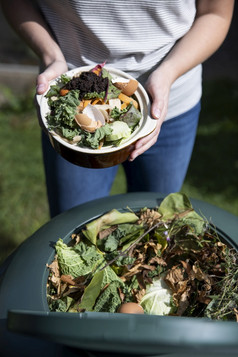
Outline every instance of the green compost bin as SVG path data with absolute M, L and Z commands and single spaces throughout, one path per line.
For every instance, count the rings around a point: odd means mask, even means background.
M 159 205 L 164 196 L 154 193 L 130 193 L 96 200 L 76 207 L 58 216 L 45 225 L 23 243 L 1 268 L 0 283 L 0 356 L 47 356 L 65 356 L 69 357 L 78 356 L 98 356 L 102 357 L 111 356 L 172 356 L 177 357 L 194 355 L 206 357 L 219 356 L 238 356 L 238 326 L 236 322 L 213 321 L 203 318 L 191 318 L 167 316 L 139 315 L 86 312 L 77 314 L 50 312 L 48 308 L 46 297 L 46 284 L 48 276 L 47 263 L 51 263 L 55 255 L 54 246 L 59 237 L 63 239 L 65 243 L 69 242 L 71 234 L 81 226 L 114 208 L 122 210 L 128 207 L 134 210 L 138 210 L 143 207 L 153 208 Z M 225 241 L 238 249 L 238 217 L 205 202 L 191 199 L 191 203 L 196 211 L 204 216 L 216 226 L 219 234 Z

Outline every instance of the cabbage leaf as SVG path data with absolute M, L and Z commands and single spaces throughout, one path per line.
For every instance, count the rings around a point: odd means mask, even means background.
M 160 218 L 164 221 L 176 219 L 176 225 L 181 226 L 186 225 L 190 226 L 194 229 L 194 233 L 198 235 L 202 233 L 204 230 L 205 221 L 199 214 L 195 212 L 189 199 L 185 194 L 181 193 L 172 193 L 165 197 L 161 203 L 158 209 L 159 213 L 163 216 Z
M 154 279 L 152 284 L 147 286 L 146 290 L 146 294 L 143 297 L 140 303 L 144 310 L 147 314 L 162 315 L 168 315 L 171 311 L 172 306 L 171 305 L 171 301 L 172 295 L 166 283 L 160 278 L 161 279 Z
M 110 266 L 108 266 L 102 270 L 97 271 L 94 275 L 89 285 L 85 288 L 81 303 L 76 307 L 80 309 L 84 309 L 87 311 L 109 311 L 107 310 L 102 310 L 103 306 L 108 305 L 106 306 L 111 306 L 117 305 L 121 302 L 117 288 L 120 286 L 123 286 L 123 282 L 117 275 Z M 116 302 L 116 304 L 112 303 L 113 298 Z
M 75 247 L 70 247 L 65 244 L 62 239 L 59 239 L 55 246 L 56 251 L 61 274 L 70 275 L 74 278 L 79 276 L 83 276 L 88 274 L 98 267 L 103 261 L 103 257 L 101 253 L 93 246 L 86 245 L 85 243 L 81 242 L 74 246 Z

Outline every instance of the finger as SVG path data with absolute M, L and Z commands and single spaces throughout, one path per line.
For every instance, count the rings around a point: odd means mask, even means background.
M 49 81 L 50 81 L 56 77 L 58 75 L 54 72 L 56 71 L 50 67 L 49 66 L 46 70 L 37 77 L 37 92 L 38 94 L 42 94 L 47 90 L 49 85 Z
M 49 83 L 49 82 L 45 74 L 46 73 L 41 73 L 43 74 L 40 74 L 37 78 L 36 90 L 37 94 L 42 94 L 48 89 Z
M 42 94 L 47 90 L 49 86 L 49 82 L 54 79 L 58 76 L 67 71 L 67 66 L 65 62 L 61 61 L 55 61 L 49 66 L 37 77 L 36 90 L 37 94 Z
M 150 141 L 145 144 L 138 149 L 134 150 L 130 155 L 128 159 L 128 160 L 132 162 L 132 161 L 136 159 L 136 157 L 137 157 L 142 154 L 146 151 L 152 146 L 156 143 L 157 139 L 157 136 L 155 137 Z
M 160 127 L 158 127 L 153 133 L 142 139 L 138 140 L 138 141 L 135 145 L 135 147 L 128 159 L 130 161 L 132 161 L 137 157 L 142 154 L 152 146 L 156 143 L 160 131 Z
M 164 108 L 164 101 L 160 99 L 161 100 L 153 100 L 151 107 L 151 116 L 155 119 L 160 119 L 162 115 Z
M 158 139 L 157 138 L 159 134 L 160 129 L 158 126 L 152 133 L 140 139 L 136 142 L 135 147 L 135 148 L 133 149 L 138 150 L 142 147 L 146 145 L 150 142 L 154 140 L 154 138 Z

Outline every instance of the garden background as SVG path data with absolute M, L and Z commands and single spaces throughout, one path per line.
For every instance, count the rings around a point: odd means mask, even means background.
M 35 78 L 37 74 L 37 60 L 33 53 L 28 49 L 14 33 L 8 25 L 0 11 L 0 263 L 23 241 L 49 220 L 48 210 L 40 144 L 40 129 L 37 121 L 33 102 L 35 86 Z M 209 60 L 204 63 L 202 108 L 196 142 L 189 169 L 182 191 L 190 197 L 206 201 L 230 212 L 238 216 L 238 45 L 238 7 L 236 2 L 232 24 L 227 38 L 221 47 Z M 126 193 L 126 183 L 123 170 L 120 165 L 117 176 L 111 191 L 111 195 Z

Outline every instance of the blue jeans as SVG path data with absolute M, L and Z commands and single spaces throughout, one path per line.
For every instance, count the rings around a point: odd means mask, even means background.
M 200 110 L 200 102 L 190 110 L 183 114 L 164 122 L 156 144 L 132 162 L 127 161 L 123 163 L 127 180 L 127 192 L 156 192 L 164 194 L 180 191 L 188 168 L 194 144 Z M 109 195 L 118 167 L 116 166 L 110 168 L 100 169 L 90 169 L 77 166 L 68 162 L 55 152 L 45 134 L 43 134 L 42 139 L 43 155 L 45 168 L 47 191 L 51 217 L 82 203 Z

